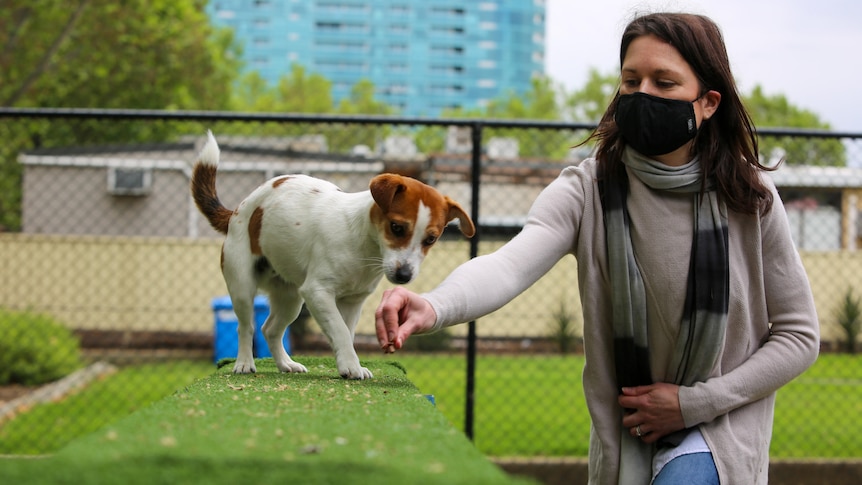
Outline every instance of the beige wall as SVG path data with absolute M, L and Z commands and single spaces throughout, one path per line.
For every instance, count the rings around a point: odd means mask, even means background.
M 210 299 L 227 293 L 219 268 L 220 241 L 176 238 L 142 238 L 0 234 L 0 307 L 47 312 L 74 328 L 197 331 L 210 331 L 214 325 Z M 535 337 L 549 334 L 554 314 L 564 302 L 580 323 L 575 259 L 568 256 L 533 287 L 510 304 L 481 320 L 478 329 L 479 336 Z M 834 312 L 848 288 L 854 286 L 858 295 L 862 294 L 862 252 L 803 253 L 803 259 L 810 278 L 821 322 L 824 340 L 842 339 L 843 335 L 835 323 Z M 420 293 L 436 285 L 456 266 L 467 259 L 469 248 L 466 240 L 443 240 L 430 252 L 418 279 L 408 287 Z M 357 333 L 373 334 L 373 313 L 383 291 L 391 285 L 384 281 L 366 303 Z M 480 247 L 483 253 L 491 251 L 501 243 L 487 242 Z M 454 328 L 456 334 L 466 333 L 466 325 Z

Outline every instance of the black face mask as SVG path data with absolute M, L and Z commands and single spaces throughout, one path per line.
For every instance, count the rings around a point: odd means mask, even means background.
M 614 118 L 626 143 L 641 154 L 648 156 L 662 155 L 675 151 L 696 136 L 697 126 L 693 102 L 662 98 L 639 92 L 631 94 L 619 96 L 618 102 Z

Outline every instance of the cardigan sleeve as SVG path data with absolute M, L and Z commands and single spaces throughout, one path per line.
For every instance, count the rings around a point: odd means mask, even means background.
M 475 258 L 458 267 L 436 289 L 422 295 L 433 307 L 437 315 L 436 328 L 470 321 L 499 309 L 533 284 L 546 273 L 565 255 L 571 252 L 578 233 L 580 216 L 584 205 L 584 184 L 589 187 L 589 175 L 577 167 L 569 167 L 541 192 L 531 207 L 524 227 L 520 233 L 495 252 Z
M 769 330 L 764 342 L 739 365 L 725 373 L 689 387 L 680 388 L 679 397 L 685 423 L 687 427 L 710 421 L 739 407 L 770 395 L 802 373 L 816 360 L 819 350 L 819 325 L 810 285 L 801 260 L 792 240 L 785 210 L 775 188 L 770 184 L 774 199 L 772 209 L 761 217 L 761 233 L 762 287 L 765 291 L 762 300 L 746 294 L 750 306 L 759 300 L 765 303 L 769 321 Z M 725 342 L 725 352 L 733 352 L 738 342 Z M 751 326 L 761 322 L 749 322 Z

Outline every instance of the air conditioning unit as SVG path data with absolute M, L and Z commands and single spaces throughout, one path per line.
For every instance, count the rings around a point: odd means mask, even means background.
M 107 176 L 108 192 L 113 195 L 128 196 L 142 196 L 150 193 L 152 184 L 152 168 L 131 168 L 109 167 Z

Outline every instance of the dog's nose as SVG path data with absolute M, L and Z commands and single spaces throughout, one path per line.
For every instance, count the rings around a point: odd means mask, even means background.
M 412 269 L 408 266 L 399 266 L 396 270 L 393 283 L 400 284 L 405 284 L 411 281 L 413 274 Z

